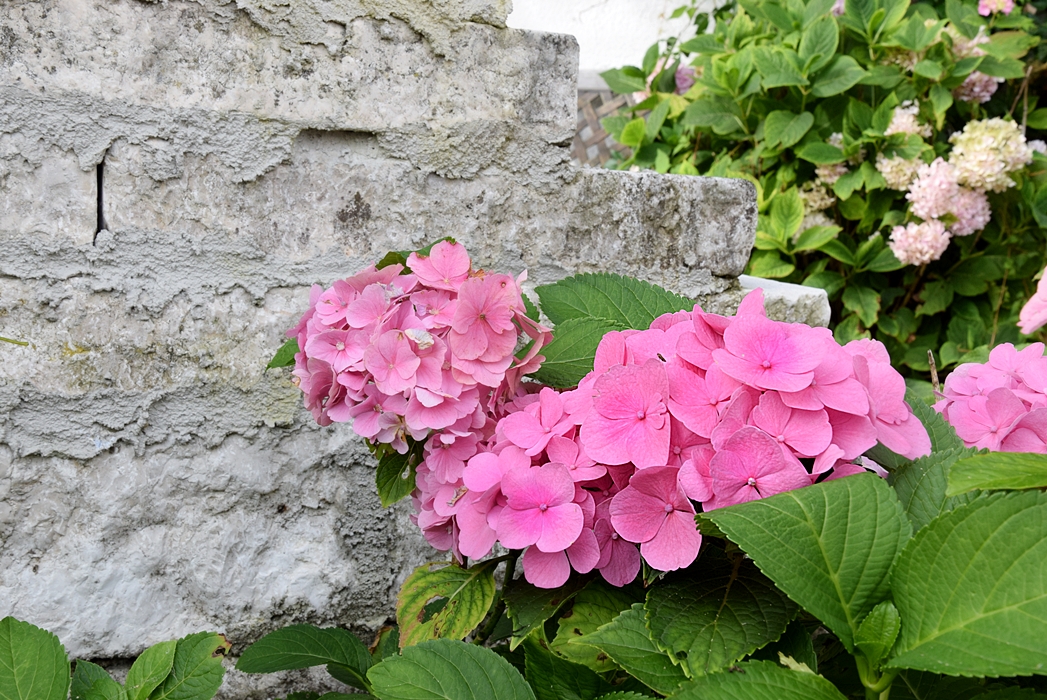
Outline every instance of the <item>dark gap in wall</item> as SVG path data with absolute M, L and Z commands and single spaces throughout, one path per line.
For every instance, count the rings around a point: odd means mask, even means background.
M 104 168 L 104 155 L 102 160 L 96 167 L 96 191 L 97 195 L 96 202 L 96 229 L 93 241 L 93 245 L 97 243 L 97 239 L 98 233 L 107 228 L 104 217 L 103 206 L 103 190 Z

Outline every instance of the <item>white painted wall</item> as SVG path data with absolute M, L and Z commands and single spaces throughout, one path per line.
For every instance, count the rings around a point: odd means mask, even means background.
M 507 20 L 510 27 L 570 34 L 576 37 L 580 45 L 580 67 L 579 88 L 594 89 L 606 87 L 597 73 L 627 64 L 639 65 L 647 48 L 656 40 L 670 36 L 691 36 L 686 15 L 671 21 L 669 17 L 677 6 L 684 4 L 685 0 L 513 0 L 513 10 Z

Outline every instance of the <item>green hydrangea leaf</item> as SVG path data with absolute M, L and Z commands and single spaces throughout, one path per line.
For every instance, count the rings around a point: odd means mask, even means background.
M 558 325 L 567 320 L 590 318 L 604 319 L 634 329 L 647 329 L 653 320 L 664 314 L 693 308 L 695 302 L 667 290 L 643 281 L 609 273 L 585 273 L 572 276 L 550 285 L 538 286 L 536 290 L 544 312 L 553 323 Z
M 537 700 L 560 700 L 564 698 L 576 698 L 580 700 L 591 700 L 599 696 L 613 691 L 613 687 L 594 671 L 587 667 L 562 658 L 552 652 L 537 632 L 530 635 L 524 642 L 523 646 L 525 653 L 525 677 L 535 693 Z
M 63 646 L 55 635 L 31 624 L 9 616 L 0 620 L 0 687 L 4 700 L 66 700 L 69 692 L 71 679 L 69 661 Z
M 1044 673 L 1046 666 L 1044 651 L 1047 647 L 1047 510 L 1047 494 L 1036 491 L 989 495 L 945 513 L 916 534 L 899 557 L 893 576 L 893 598 L 902 618 L 901 634 L 890 667 L 915 669 L 945 674 L 994 677 Z
M 221 685 L 225 672 L 222 662 L 232 645 L 222 634 L 202 632 L 178 639 L 171 671 L 161 684 L 150 695 L 150 700 L 200 700 L 200 698 L 212 698 Z
M 553 589 L 542 589 L 528 583 L 522 578 L 514 580 L 507 589 L 505 596 L 507 614 L 513 624 L 513 629 L 509 644 L 510 650 L 515 650 L 532 631 L 540 627 L 578 594 L 589 582 L 591 578 L 580 576 L 572 576 L 564 586 Z
M 1047 458 L 1040 454 L 996 452 L 985 454 L 978 454 L 955 461 L 949 469 L 946 496 L 956 496 L 977 489 L 987 490 L 998 489 L 1020 490 L 1038 488 L 1047 488 Z
M 649 591 L 645 605 L 647 625 L 657 646 L 682 664 L 691 676 L 705 675 L 724 668 L 780 637 L 797 611 L 796 605 L 748 560 L 739 555 L 729 557 L 718 547 L 706 547 L 696 566 L 702 575 L 696 577 L 690 570 L 669 576 Z
M 794 601 L 821 620 L 852 652 L 854 635 L 861 621 L 889 593 L 889 573 L 896 556 L 911 534 L 911 527 L 893 490 L 880 478 L 870 474 L 860 474 L 776 495 L 769 498 L 711 511 L 704 514 L 745 551 L 771 580 Z
M 145 650 L 134 662 L 128 673 L 125 683 L 125 687 L 128 700 L 146 700 L 155 688 L 160 685 L 172 670 L 176 648 L 178 643 L 176 639 L 154 645 Z
M 713 674 L 696 679 L 684 687 L 681 692 L 673 696 L 673 700 L 845 700 L 845 696 L 828 680 L 815 674 L 787 669 L 771 661 L 749 661 L 734 666 L 729 671 Z
M 371 655 L 361 641 L 349 631 L 339 628 L 319 628 L 305 623 L 282 628 L 270 633 L 246 649 L 237 663 L 237 669 L 247 673 L 270 673 L 278 671 L 327 665 L 329 672 L 340 680 L 356 687 L 367 690 L 366 673 L 372 662 Z
M 397 601 L 397 621 L 399 625 L 401 647 L 405 648 L 429 639 L 443 638 L 462 639 L 482 622 L 493 602 L 496 588 L 493 574 L 498 562 L 489 560 L 466 569 L 454 564 L 426 564 L 416 568 L 401 587 Z
M 368 673 L 374 695 L 381 700 L 535 700 L 534 693 L 521 674 L 507 661 L 489 649 L 455 640 L 439 639 L 404 648 L 402 655 L 389 658 L 372 667 Z
M 618 666 L 656 692 L 669 695 L 688 679 L 683 668 L 675 663 L 667 654 L 657 648 L 645 623 L 644 604 L 636 603 L 609 622 L 595 631 L 571 640 L 570 646 L 583 646 L 597 649 L 605 654 Z
M 634 603 L 642 600 L 642 595 L 631 587 L 617 588 L 606 583 L 601 579 L 595 579 L 574 597 L 570 608 L 558 621 L 558 631 L 551 644 L 552 650 L 568 659 L 598 672 L 611 671 L 615 666 L 612 660 L 601 658 L 601 653 L 591 647 L 575 646 L 569 642 L 592 632 L 611 621 Z

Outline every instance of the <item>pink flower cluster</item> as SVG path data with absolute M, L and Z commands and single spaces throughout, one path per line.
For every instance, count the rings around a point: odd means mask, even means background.
M 968 447 L 986 448 L 990 450 L 1047 454 L 1047 359 L 1044 355 L 1044 343 L 1034 343 L 1020 351 L 1008 343 L 994 347 L 986 364 L 969 363 L 960 365 L 947 377 L 943 390 L 943 398 L 935 406 Z
M 939 259 L 948 247 L 951 236 L 965 236 L 982 229 L 991 220 L 991 210 L 986 192 L 959 185 L 956 167 L 941 158 L 937 158 L 932 163 L 919 166 L 915 180 L 911 183 L 906 197 L 911 203 L 910 212 L 924 221 L 920 223 L 911 222 L 906 226 L 897 226 L 892 230 L 890 247 L 900 261 L 907 264 L 920 265 Z
M 1032 334 L 1047 324 L 1047 268 L 1041 274 L 1036 291 L 1021 309 L 1019 317 L 1019 327 L 1023 334 Z
M 597 569 L 608 582 L 622 586 L 636 578 L 642 559 L 658 571 L 687 567 L 696 558 L 702 537 L 694 525 L 695 501 L 706 510 L 736 504 L 865 470 L 858 457 L 878 442 L 910 458 L 929 452 L 929 436 L 904 401 L 905 386 L 882 345 L 874 341 L 858 341 L 839 347 L 828 330 L 768 320 L 758 291 L 748 296 L 734 319 L 694 310 L 661 316 L 647 329 L 608 333 L 599 344 L 592 372 L 573 390 L 560 392 L 528 382 L 488 421 L 444 444 L 448 431 L 438 433 L 418 472 L 415 500 L 418 524 L 432 545 L 473 559 L 487 555 L 497 541 L 509 549 L 525 549 L 522 562 L 526 579 L 540 588 L 561 586 L 573 570 L 584 573 Z
M 355 432 L 373 443 L 388 444 L 402 454 L 408 450 L 408 438 L 450 445 L 459 437 L 469 435 L 502 396 L 512 393 L 522 376 L 538 367 L 542 359 L 537 353 L 552 335 L 525 316 L 519 281 L 507 275 L 473 270 L 463 245 L 444 241 L 435 245 L 427 257 L 412 253 L 408 259 L 409 275 L 399 263 L 378 270 L 373 266 L 325 290 L 314 285 L 309 309 L 287 336 L 297 338 L 300 351 L 295 357 L 294 377 L 305 396 L 305 404 L 320 425 L 351 421 Z M 521 331 L 535 341 L 523 358 L 514 356 Z

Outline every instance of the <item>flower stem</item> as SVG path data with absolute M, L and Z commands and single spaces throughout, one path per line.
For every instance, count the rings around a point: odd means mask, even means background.
M 494 631 L 505 610 L 506 605 L 504 595 L 514 576 L 516 564 L 521 552 L 513 549 L 507 557 L 502 586 L 496 596 L 491 612 L 486 623 L 473 640 L 474 644 L 483 645 Z

